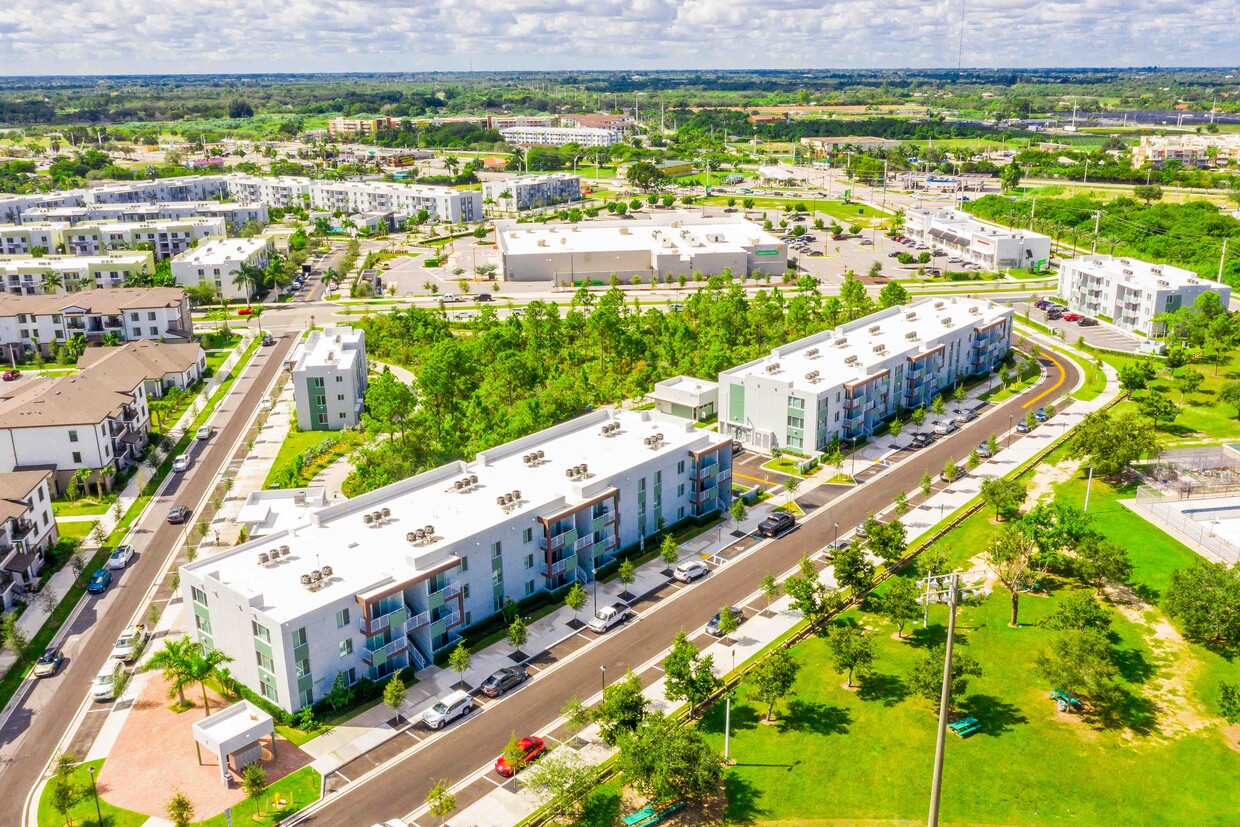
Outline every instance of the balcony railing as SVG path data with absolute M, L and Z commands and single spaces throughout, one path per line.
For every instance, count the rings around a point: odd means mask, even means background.
M 358 618 L 359 629 L 366 635 L 375 635 L 394 625 L 393 621 L 395 615 L 400 615 L 400 619 L 395 622 L 398 624 L 405 621 L 410 613 L 409 609 L 402 603 L 385 612 L 372 618 L 368 621 L 366 617 L 362 616 Z
M 573 551 L 577 552 L 594 544 L 593 534 L 579 538 L 573 545 Z
M 460 593 L 461 587 L 459 583 L 448 583 L 439 590 L 428 593 L 431 595 L 442 595 L 445 599 L 453 597 Z
M 844 410 L 853 410 L 860 407 L 864 404 L 864 398 L 859 397 L 857 398 L 846 398 L 843 403 Z
M 406 640 L 403 636 L 395 639 L 389 643 L 378 648 L 372 649 L 368 645 L 364 647 L 361 653 L 363 662 L 369 665 L 373 664 L 377 658 L 382 663 L 409 648 Z M 376 658 L 377 655 L 381 655 L 381 657 Z

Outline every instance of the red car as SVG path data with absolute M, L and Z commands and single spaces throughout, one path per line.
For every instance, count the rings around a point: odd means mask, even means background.
M 21 371 L 14 369 L 9 369 L 4 371 L 1 377 L 3 381 L 13 381 L 17 379 L 21 376 Z
M 544 740 L 536 736 L 521 738 L 519 745 L 523 753 L 523 763 L 528 764 L 537 759 L 545 750 Z M 514 769 L 502 754 L 495 762 L 495 771 L 503 777 L 510 777 L 514 775 Z
M 1069 322 L 1073 322 L 1078 321 L 1083 318 L 1082 314 L 1069 312 L 1063 315 L 1063 320 Z

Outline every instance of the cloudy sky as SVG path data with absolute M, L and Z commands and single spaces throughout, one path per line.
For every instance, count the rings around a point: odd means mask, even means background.
M 1240 27 L 1234 25 L 1237 0 L 750 0 L 295 0 L 57 0 L 10 0 L 0 19 L 0 74 L 83 74 L 453 70 L 667 68 L 823 68 L 956 66 L 961 4 L 965 1 L 964 66 L 1233 66 L 1240 57 Z

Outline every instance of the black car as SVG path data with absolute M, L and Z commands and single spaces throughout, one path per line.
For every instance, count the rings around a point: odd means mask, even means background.
M 783 533 L 793 527 L 795 523 L 795 519 L 792 514 L 785 512 L 782 512 L 773 514 L 762 521 L 757 528 L 757 533 L 763 537 L 771 538 Z
M 1047 320 L 1057 320 L 1061 319 L 1063 315 L 1061 311 L 1047 311 L 1046 316 Z
M 704 630 L 710 635 L 716 637 L 722 637 L 723 633 L 720 627 L 722 612 L 718 612 L 706 625 Z M 743 612 L 733 608 L 732 613 L 736 621 L 738 626 L 744 622 L 745 618 Z
M 182 524 L 187 521 L 191 513 L 190 509 L 183 505 L 173 505 L 170 509 L 168 515 L 168 522 L 172 524 Z
M 1078 325 L 1083 327 L 1090 326 L 1095 326 L 1099 323 L 1097 320 L 1089 317 L 1083 317 L 1078 320 Z
M 932 440 L 931 436 L 928 434 L 919 432 L 914 434 L 908 446 L 911 449 L 920 449 L 930 444 Z
M 494 698 L 525 681 L 528 677 L 528 673 L 525 667 L 518 666 L 500 668 L 488 677 L 480 687 L 481 691 L 488 697 Z
M 493 301 L 492 295 L 488 293 L 481 293 L 477 295 L 476 300 L 479 302 L 488 302 Z
M 735 439 L 732 443 L 732 452 L 734 456 L 743 453 L 745 449 L 743 443 Z
M 262 340 L 262 346 L 267 347 L 272 346 L 276 343 L 274 337 L 270 334 L 264 334 Z

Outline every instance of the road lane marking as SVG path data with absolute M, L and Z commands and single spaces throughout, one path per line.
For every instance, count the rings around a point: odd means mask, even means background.
M 1046 353 L 1041 354 L 1059 368 L 1060 376 L 1057 382 L 1050 388 L 1022 405 L 1022 409 L 1026 409 L 1037 403 L 1037 402 L 1055 391 L 1064 384 L 1066 377 L 1066 370 L 1062 364 L 1052 356 Z

